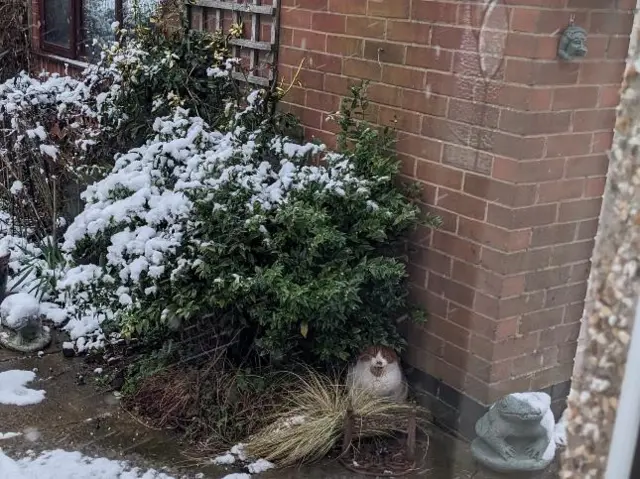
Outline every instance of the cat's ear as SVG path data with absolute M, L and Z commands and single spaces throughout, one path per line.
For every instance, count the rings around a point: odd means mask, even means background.
M 381 347 L 381 352 L 383 356 L 389 363 L 397 362 L 400 360 L 399 359 L 398 355 L 394 349 L 387 347 Z
M 358 359 L 360 361 L 364 361 L 369 360 L 375 356 L 376 354 L 375 347 L 371 346 L 367 348 L 360 354 L 360 355 Z

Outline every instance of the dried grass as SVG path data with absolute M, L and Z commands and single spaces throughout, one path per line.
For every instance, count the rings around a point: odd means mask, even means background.
M 386 437 L 406 431 L 407 418 L 415 409 L 418 413 L 419 424 L 424 424 L 425 411 L 411 404 L 398 404 L 363 392 L 350 396 L 343 383 L 315 372 L 310 372 L 304 377 L 299 377 L 295 385 L 287 394 L 284 405 L 277 414 L 272 417 L 269 425 L 251 437 L 246 446 L 246 450 L 251 457 L 261 457 L 284 467 L 317 461 L 331 452 L 342 438 L 347 411 L 351 410 L 355 419 L 354 440 L 369 437 Z

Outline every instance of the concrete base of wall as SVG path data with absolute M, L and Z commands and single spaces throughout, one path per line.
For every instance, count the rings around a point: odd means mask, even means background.
M 435 424 L 444 429 L 467 440 L 475 438 L 475 424 L 480 417 L 486 413 L 490 405 L 485 405 L 449 386 L 440 380 L 429 374 L 411 367 L 407 372 L 407 377 L 411 385 L 411 389 L 419 403 L 431 412 Z M 556 420 L 558 420 L 566 407 L 566 402 L 570 389 L 571 381 L 565 381 L 539 391 L 551 395 L 552 407 Z

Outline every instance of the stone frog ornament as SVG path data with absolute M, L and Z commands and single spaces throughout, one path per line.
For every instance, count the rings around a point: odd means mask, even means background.
M 475 428 L 478 437 L 471 444 L 472 454 L 476 460 L 488 468 L 502 472 L 526 472 L 543 470 L 552 462 L 555 456 L 556 445 L 554 437 L 555 421 L 550 407 L 551 399 L 549 395 L 544 393 L 514 393 L 504 397 L 492 405 L 488 412 L 477 421 Z
M 372 346 L 363 351 L 358 358 L 356 364 L 350 367 L 347 378 L 347 386 L 351 394 L 358 391 L 369 392 L 380 397 L 384 397 L 396 402 L 406 402 L 408 394 L 408 387 L 401 368 L 398 355 L 393 349 L 382 346 Z
M 562 59 L 568 61 L 578 58 L 585 57 L 588 51 L 586 44 L 587 32 L 582 28 L 571 24 L 563 33 L 559 43 L 558 52 L 558 56 Z

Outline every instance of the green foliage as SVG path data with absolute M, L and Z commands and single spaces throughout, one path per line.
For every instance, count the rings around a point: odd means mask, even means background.
M 202 118 L 213 127 L 219 127 L 224 117 L 226 102 L 241 96 L 239 86 L 229 79 L 231 67 L 236 62 L 230 57 L 229 39 L 238 35 L 236 31 L 232 33 L 197 31 L 190 28 L 184 10 L 176 12 L 168 20 L 161 16 L 168 14 L 161 8 L 151 18 L 150 22 L 138 23 L 131 29 L 121 29 L 117 31 L 118 42 L 104 46 L 101 60 L 93 71 L 101 77 L 102 87 L 109 92 L 101 106 L 104 125 L 115 134 L 119 144 L 125 149 L 143 142 L 152 131 L 150 119 L 170 114 L 177 107 L 185 108 L 193 114 Z M 166 24 L 172 20 L 176 23 L 169 28 Z
M 266 126 L 273 123 L 263 107 L 254 93 L 246 110 L 240 113 L 231 112 L 233 134 L 221 153 L 216 134 L 203 133 L 185 142 L 183 136 L 201 124 L 187 122 L 179 115 L 163 121 L 163 132 L 146 146 L 125 155 L 113 174 L 120 175 L 122 171 L 148 171 L 159 199 L 177 194 L 185 169 L 203 185 L 217 185 L 184 190 L 192 207 L 188 214 L 153 225 L 154 234 L 175 240 L 175 231 L 182 231 L 178 244 L 165 254 L 162 273 L 154 277 L 143 272 L 138 279 L 128 278 L 132 264 L 138 264 L 138 257 L 112 242 L 115 235 L 129 235 L 132 242 L 155 214 L 146 206 L 92 234 L 87 234 L 81 221 L 69 226 L 74 240 L 69 251 L 81 263 L 101 264 L 105 274 L 91 295 L 92 301 L 112 309 L 124 335 L 143 337 L 163 331 L 167 336 L 191 326 L 208 324 L 212 334 L 224 331 L 233 336 L 240 334 L 243 341 L 233 352 L 239 359 L 254 351 L 274 361 L 344 362 L 368 344 L 385 344 L 399 349 L 403 344 L 395 320 L 408 313 L 404 236 L 421 221 L 430 226 L 438 224 L 435 217 L 420 218 L 419 209 L 407 195 L 411 190 L 397 184 L 398 163 L 394 156 L 392 131 L 374 129 L 360 121 L 350 120 L 356 108 L 366 109 L 366 99 L 361 89 L 354 89 L 354 101 L 341 108 L 342 154 L 328 153 L 312 146 L 296 145 Z M 108 177 L 94 186 L 86 214 L 91 218 L 118 202 L 127 203 L 136 192 Z M 279 201 L 252 200 L 256 193 L 283 196 Z M 214 166 L 193 170 L 208 157 Z M 293 182 L 286 188 L 280 179 Z M 310 166 L 320 160 L 325 166 Z M 176 145 L 186 149 L 176 153 Z

